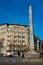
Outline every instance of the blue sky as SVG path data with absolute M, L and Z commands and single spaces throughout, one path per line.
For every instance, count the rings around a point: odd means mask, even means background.
M 0 24 L 7 23 L 13 23 L 20 24 L 29 25 L 29 14 L 28 16 L 29 10 L 28 12 L 29 5 L 32 5 L 33 11 L 33 15 L 34 29 L 34 33 L 36 36 L 40 36 L 38 37 L 43 40 L 43 0 L 0 0 Z

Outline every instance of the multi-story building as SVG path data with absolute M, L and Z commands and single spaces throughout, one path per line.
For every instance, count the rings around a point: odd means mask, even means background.
M 29 26 L 25 26 L 25 25 L 19 25 L 19 24 L 2 24 L 2 25 L 0 25 L 0 45 L 2 43 L 2 48 L 0 48 L 1 50 L 0 53 L 2 53 L 4 56 L 9 56 L 9 55 L 18 55 L 18 51 L 20 53 L 21 56 L 23 53 L 24 55 L 29 52 L 30 49 L 30 46 L 29 45 L 30 45 L 30 30 L 29 30 Z M 38 37 L 34 36 L 34 49 L 36 52 L 40 52 L 40 39 Z M 0 46 L 1 46 L 1 45 Z
M 17 53 L 17 51 L 23 52 L 24 50 L 26 52 L 29 48 L 29 26 L 22 25 L 12 24 L 2 24 L 0 27 L 0 39 L 5 39 L 1 42 L 3 42 L 3 48 L 1 49 L 3 54 L 6 55 L 10 55 L 11 54 L 12 55 L 16 53 Z

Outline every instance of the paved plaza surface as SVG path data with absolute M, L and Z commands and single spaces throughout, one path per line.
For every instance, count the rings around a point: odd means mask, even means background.
M 4 63 L 0 63 L 0 65 L 9 65 L 7 64 L 12 65 L 43 65 L 43 62 L 25 62 L 19 63 L 21 62 L 16 63 L 12 62 L 8 63 L 9 62 L 2 62 Z
M 20 60 L 20 58 L 18 61 L 18 58 L 12 57 L 14 58 L 10 57 L 12 58 L 6 57 L 8 58 L 4 57 L 2 58 L 0 58 L 0 63 L 29 63 L 33 62 L 38 63 L 36 62 L 41 63 L 43 63 L 43 60 L 37 59 L 24 59 Z
M 37 59 L 30 59 L 32 60 L 28 59 L 30 60 L 26 59 L 20 60 L 21 59 L 18 60 L 17 58 L 13 57 L 14 58 L 10 57 L 11 58 L 7 57 L 8 58 L 4 57 L 2 58 L 0 58 L 0 65 L 43 65 L 43 60 Z M 16 60 L 16 61 L 15 62 L 15 60 Z

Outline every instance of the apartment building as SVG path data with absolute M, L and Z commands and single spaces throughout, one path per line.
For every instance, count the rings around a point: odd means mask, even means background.
M 1 42 L 3 43 L 3 47 L 1 49 L 1 53 L 3 53 L 5 55 L 13 55 L 17 53 L 17 51 L 20 51 L 20 53 L 23 52 L 27 52 L 29 49 L 29 26 L 22 25 L 14 24 L 2 24 L 0 27 L 0 39 L 5 39 Z
M 2 24 L 2 25 L 0 25 L 0 44 L 2 44 L 2 48 L 0 48 L 1 50 L 0 53 L 2 53 L 3 54 L 3 56 L 9 56 L 9 55 L 18 55 L 18 52 L 20 52 L 20 55 L 24 54 L 25 55 L 26 53 L 28 54 L 29 51 L 30 49 L 30 31 L 29 30 L 30 27 L 29 26 L 21 25 L 20 24 Z M 34 36 L 34 49 L 36 52 L 40 52 L 40 39 L 38 37 Z M 1 45 L 0 46 L 1 46 Z

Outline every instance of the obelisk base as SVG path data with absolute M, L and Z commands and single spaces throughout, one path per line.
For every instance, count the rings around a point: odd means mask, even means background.
M 37 51 L 31 50 L 29 53 L 30 56 L 28 57 L 35 59 L 39 59 L 40 57 L 40 53 L 35 52 Z

